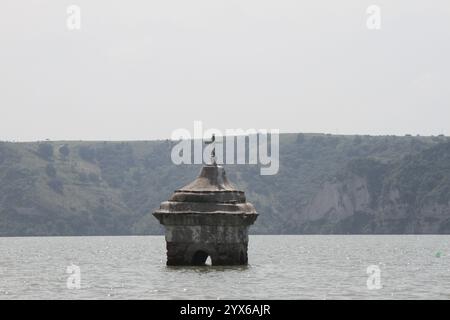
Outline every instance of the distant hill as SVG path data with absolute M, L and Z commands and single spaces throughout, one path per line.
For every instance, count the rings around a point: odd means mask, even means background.
M 231 181 L 246 192 L 248 200 L 254 204 L 260 215 L 251 232 L 260 234 L 343 233 L 450 233 L 450 143 L 447 137 L 346 136 L 302 133 L 280 135 L 280 171 L 275 176 L 261 176 L 257 165 L 227 165 L 226 169 Z M 163 231 L 151 212 L 175 190 L 194 179 L 201 168 L 197 165 L 172 165 L 170 154 L 174 141 L 106 142 L 44 142 L 31 143 L 0 142 L 0 236 L 55 235 L 100 235 L 159 234 Z

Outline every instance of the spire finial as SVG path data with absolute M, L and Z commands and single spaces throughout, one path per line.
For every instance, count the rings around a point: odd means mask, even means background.
M 212 144 L 211 157 L 211 164 L 216 165 L 217 165 L 216 161 L 215 150 L 215 135 L 213 132 L 211 139 L 211 141 L 205 141 L 205 144 Z

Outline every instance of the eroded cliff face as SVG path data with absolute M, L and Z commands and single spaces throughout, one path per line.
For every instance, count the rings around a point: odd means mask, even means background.
M 335 223 L 354 215 L 357 212 L 363 211 L 367 210 L 370 202 L 370 196 L 365 179 L 354 175 L 350 179 L 343 181 L 339 181 L 335 180 L 326 182 L 321 189 L 316 195 L 305 209 L 303 214 L 301 215 L 301 219 L 303 222 L 314 221 L 325 219 L 330 222 Z
M 372 198 L 365 178 L 352 174 L 343 179 L 334 178 L 324 183 L 320 189 L 309 202 L 306 207 L 301 210 L 295 218 L 294 225 L 304 233 L 308 234 L 337 233 L 371 233 L 373 227 L 370 223 L 375 215 L 374 211 L 371 207 Z
M 450 202 L 443 204 L 432 202 L 425 202 L 415 205 L 407 202 L 400 196 L 401 192 L 397 187 L 386 186 L 381 196 L 372 194 L 366 177 L 362 177 L 354 174 L 349 174 L 342 180 L 335 179 L 325 182 L 306 207 L 300 212 L 294 223 L 304 233 L 331 233 L 344 234 L 348 233 L 373 234 L 433 234 L 450 233 Z
M 441 203 L 426 201 L 411 203 L 406 202 L 400 195 L 401 191 L 396 188 L 390 188 L 380 200 L 377 207 L 376 214 L 376 232 L 383 233 L 397 233 L 430 234 L 450 233 L 450 202 L 445 203 Z

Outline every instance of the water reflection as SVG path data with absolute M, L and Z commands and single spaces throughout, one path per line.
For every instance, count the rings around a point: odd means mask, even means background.
M 200 266 L 165 266 L 165 271 L 168 272 L 192 272 L 199 273 L 222 272 L 231 272 L 229 271 L 238 272 L 242 272 L 247 271 L 252 268 L 251 267 L 250 265 L 230 266 L 215 266 L 204 264 L 206 265 Z

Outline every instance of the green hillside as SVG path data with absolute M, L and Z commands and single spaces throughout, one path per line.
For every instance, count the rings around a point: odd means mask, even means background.
M 111 142 L 59 142 L 47 141 L 30 143 L 0 142 L 0 236 L 39 235 L 96 235 L 157 234 L 163 231 L 150 213 L 169 197 L 173 191 L 194 179 L 200 169 L 198 165 L 173 165 L 170 159 L 170 152 L 174 142 L 167 141 Z M 278 174 L 273 176 L 261 176 L 257 165 L 227 165 L 226 169 L 231 181 L 246 192 L 248 200 L 254 204 L 260 215 L 251 232 L 256 233 L 301 233 L 309 231 L 328 232 L 347 230 L 341 228 L 335 229 L 305 228 L 318 223 L 303 220 L 304 212 L 327 182 L 347 179 L 348 172 L 366 177 L 372 198 L 373 214 L 385 197 L 389 187 L 400 189 L 401 199 L 413 208 L 418 208 L 426 202 L 448 205 L 450 174 L 447 163 L 450 152 L 446 137 L 342 136 L 319 134 L 282 134 L 280 138 L 280 169 Z M 361 232 L 356 227 L 348 232 Z

